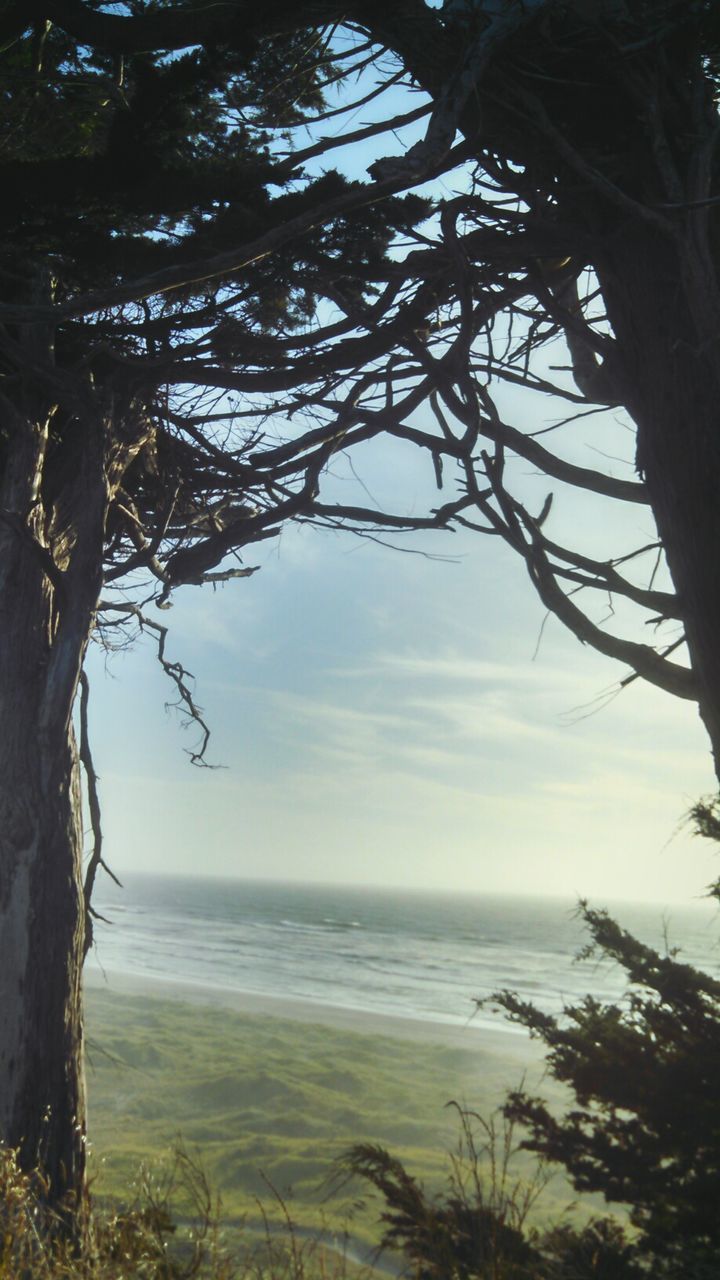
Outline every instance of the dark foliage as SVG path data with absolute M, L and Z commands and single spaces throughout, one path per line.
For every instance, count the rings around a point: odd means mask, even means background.
M 413 1265 L 419 1280 L 429 1280 L 450 1275 L 462 1280 L 493 1274 L 491 1268 L 502 1266 L 502 1274 L 513 1280 L 527 1275 L 530 1265 L 537 1263 L 537 1255 L 518 1227 L 507 1221 L 494 1205 L 468 1202 L 458 1188 L 443 1201 L 432 1201 L 399 1161 L 380 1147 L 365 1145 L 353 1148 L 346 1160 L 347 1172 L 370 1183 L 385 1200 L 380 1220 L 384 1223 L 383 1246 L 401 1250 Z
M 5 301 L 62 307 L 88 289 L 100 298 L 93 314 L 70 317 L 35 338 L 32 357 L 18 327 L 8 324 L 0 338 L 0 365 L 6 397 L 31 373 L 37 402 L 53 405 L 42 481 L 47 520 L 88 445 L 81 404 L 90 381 L 95 402 L 112 401 L 117 460 L 124 454 L 122 484 L 108 514 L 106 556 L 113 578 L 139 567 L 156 571 L 189 535 L 195 551 L 199 526 L 192 518 L 231 491 L 238 502 L 258 478 L 265 490 L 255 501 L 268 507 L 268 473 L 259 477 L 240 460 L 261 441 L 252 426 L 229 439 L 168 416 L 169 385 L 203 379 L 203 360 L 221 394 L 226 373 L 249 364 L 277 368 L 283 350 L 270 339 L 308 325 L 327 290 L 338 289 L 354 306 L 368 303 L 392 237 L 428 214 L 427 202 L 413 195 L 333 217 L 332 206 L 348 194 L 349 182 L 332 169 L 315 179 L 271 153 L 283 130 L 322 105 L 325 45 L 301 33 L 239 47 L 215 44 L 166 55 L 163 51 L 117 56 L 80 43 L 50 21 L 28 30 L 2 53 L 4 90 L 0 123 L 0 179 L 6 194 L 0 213 L 0 280 Z M 276 254 L 259 254 L 237 271 L 221 271 L 205 284 L 184 283 L 173 291 L 122 309 L 115 291 L 127 281 L 231 250 L 240 242 L 266 235 L 304 217 L 311 225 L 287 241 L 280 235 Z M 201 567 L 190 563 L 189 580 L 196 581 L 245 536 L 205 548 Z M 183 579 L 177 558 L 166 576 L 170 585 Z M 312 210 L 328 210 L 313 227 Z M 51 340 L 51 358 L 41 347 Z M 247 519 L 241 534 L 253 534 Z
M 575 1104 L 562 1115 L 522 1089 L 511 1092 L 503 1110 L 506 1126 L 503 1160 L 497 1160 L 497 1130 L 485 1123 L 485 1142 L 476 1142 L 477 1117 L 462 1113 L 464 1136 L 461 1161 L 455 1161 L 448 1196 L 431 1199 L 398 1161 L 381 1148 L 355 1147 L 346 1161 L 349 1171 L 372 1185 L 382 1197 L 383 1244 L 403 1250 L 424 1280 L 440 1280 L 452 1274 L 465 1280 L 666 1280 L 710 1280 L 720 1274 L 720 1101 L 716 1084 L 720 1073 L 720 981 L 683 962 L 669 946 L 663 954 L 636 939 L 605 912 L 582 903 L 579 911 L 592 939 L 579 958 L 619 966 L 627 979 L 627 994 L 622 1004 L 606 1004 L 589 995 L 554 1018 L 506 989 L 490 1001 L 546 1045 L 548 1072 L 571 1090 Z M 528 1225 L 527 1214 L 537 1195 L 509 1176 L 514 1125 L 524 1134 L 516 1149 L 535 1153 L 544 1168 L 563 1167 L 579 1193 L 599 1193 L 632 1223 L 628 1233 L 617 1218 L 594 1218 L 583 1229 L 566 1223 L 540 1233 Z M 719 797 L 710 797 L 693 806 L 690 815 L 696 834 L 718 841 Z
M 594 1218 L 581 1228 L 566 1223 L 545 1231 L 535 1228 L 527 1218 L 548 1179 L 541 1164 L 529 1183 L 513 1175 L 514 1143 L 511 1123 L 500 1127 L 471 1113 L 460 1111 L 461 1139 L 459 1151 L 452 1159 L 447 1194 L 431 1198 L 399 1161 L 382 1148 L 368 1145 L 355 1146 L 341 1164 L 346 1177 L 359 1178 L 381 1196 L 382 1247 L 402 1252 L 419 1280 L 570 1280 L 643 1280 L 645 1273 L 620 1223 L 608 1218 Z
M 628 992 L 623 1005 L 604 1004 L 589 996 L 557 1018 L 547 1015 L 505 990 L 494 998 L 510 1017 L 545 1042 L 551 1075 L 570 1086 L 577 1104 L 560 1118 L 541 1100 L 522 1091 L 510 1093 L 505 1114 L 528 1131 L 522 1146 L 565 1168 L 579 1191 L 600 1191 L 609 1202 L 628 1206 L 637 1235 L 635 1245 L 653 1275 L 694 1280 L 716 1275 L 720 1266 L 720 1232 L 717 1209 L 720 1198 L 720 1105 L 716 1084 L 720 1067 L 720 982 L 684 962 L 670 949 L 664 955 L 638 941 L 606 913 L 581 904 L 581 913 L 592 940 L 583 956 L 618 965 L 627 977 Z M 716 839 L 717 800 L 703 801 L 692 809 L 697 833 Z

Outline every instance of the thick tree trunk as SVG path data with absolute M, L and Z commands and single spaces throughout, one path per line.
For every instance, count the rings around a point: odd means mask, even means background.
M 85 910 L 82 881 L 82 822 L 78 757 L 72 726 L 72 707 L 99 591 L 105 497 L 99 432 L 90 433 L 87 464 L 74 468 L 58 505 L 43 504 L 41 490 L 49 426 L 21 420 L 5 402 L 9 422 L 0 487 L 0 921 L 0 1141 L 18 1150 L 25 1169 L 40 1165 L 48 1182 L 48 1199 L 53 1205 L 83 1192 L 85 1163 L 85 1112 L 81 980 L 85 931 Z
M 84 933 L 84 909 L 81 874 L 82 834 L 76 753 L 70 732 L 63 741 L 55 740 L 56 759 L 39 746 L 37 719 L 29 712 L 27 690 L 8 690 L 4 680 L 0 695 L 5 739 L 0 754 L 0 1130 L 6 1144 L 19 1150 L 22 1166 L 28 1169 L 40 1165 L 49 1183 L 49 1199 L 54 1203 L 83 1188 L 85 1167 L 85 1113 L 81 979 Z M 19 638 L 20 626 L 10 631 Z
M 638 427 L 637 465 L 645 479 L 655 519 L 681 605 L 692 668 L 698 681 L 700 713 L 711 741 L 715 769 L 720 781 L 720 351 L 720 309 L 713 270 L 704 270 L 694 246 L 670 240 L 642 224 L 629 225 L 607 238 L 598 272 L 622 359 L 626 403 Z

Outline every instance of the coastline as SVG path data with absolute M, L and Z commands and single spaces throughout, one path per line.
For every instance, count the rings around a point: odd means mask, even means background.
M 84 975 L 86 990 L 171 1001 L 206 1008 L 221 1008 L 242 1016 L 267 1018 L 326 1027 L 341 1031 L 450 1047 L 533 1064 L 543 1059 L 542 1048 L 522 1032 L 502 1025 L 492 1028 L 473 1020 L 472 1014 L 464 1024 L 440 1022 L 312 1001 L 296 997 L 258 993 L 153 975 L 147 976 L 120 970 L 88 967 Z

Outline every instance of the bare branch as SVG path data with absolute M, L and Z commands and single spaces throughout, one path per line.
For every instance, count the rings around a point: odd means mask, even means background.
M 598 651 L 629 666 L 640 676 L 663 690 L 683 699 L 698 700 L 698 681 L 690 669 L 671 663 L 652 647 L 617 637 L 604 631 L 589 619 L 560 587 L 544 546 L 541 533 L 527 511 L 505 491 L 503 484 L 501 463 L 484 455 L 486 470 L 494 493 L 508 521 L 504 536 L 523 557 L 536 590 L 543 604 L 584 644 L 589 644 Z M 482 509 L 487 512 L 487 503 L 481 503 Z
M 88 720 L 89 683 L 85 670 L 80 673 L 79 684 L 80 696 L 79 719 L 80 734 L 79 743 L 79 752 L 86 779 L 89 812 L 93 837 L 93 849 L 86 868 L 84 884 L 84 898 L 86 915 L 84 945 L 85 957 L 93 943 L 93 932 L 92 919 L 98 917 L 92 906 L 92 896 L 98 869 L 102 868 L 118 886 L 122 888 L 121 882 L 105 861 L 102 855 L 103 840 L 97 775 L 95 770 L 90 746 Z
M 138 606 L 132 603 L 101 600 L 98 606 L 98 612 L 116 613 L 125 617 L 131 617 L 135 619 L 141 631 L 149 631 L 156 639 L 156 656 L 164 672 L 173 683 L 177 692 L 177 700 L 169 705 L 180 711 L 187 724 L 197 724 L 201 737 L 199 748 L 186 750 L 192 764 L 209 768 L 217 767 L 208 764 L 204 757 L 209 743 L 211 731 L 203 717 L 202 709 L 196 703 L 188 681 L 195 678 L 178 661 L 172 662 L 168 660 L 165 653 L 168 631 L 167 627 L 152 619 Z

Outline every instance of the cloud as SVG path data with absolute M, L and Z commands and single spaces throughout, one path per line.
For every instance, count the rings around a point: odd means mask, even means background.
M 423 656 L 416 654 L 394 655 L 383 654 L 376 661 L 377 669 L 412 679 L 418 678 L 457 682 L 458 681 L 496 685 L 501 684 L 514 685 L 518 683 L 547 687 L 548 682 L 567 688 L 567 670 L 550 668 L 544 664 L 524 663 L 503 663 L 498 661 L 470 659 L 459 655 Z
M 441 697 L 410 699 L 407 705 L 415 709 L 425 721 L 434 718 L 445 725 L 447 730 L 464 740 L 466 750 L 468 740 L 480 743 L 500 739 L 509 745 L 522 739 L 546 743 L 557 743 L 563 731 L 551 724 L 534 722 L 528 715 L 523 716 L 521 706 L 516 706 L 516 700 L 501 691 L 492 690 L 466 699 Z

